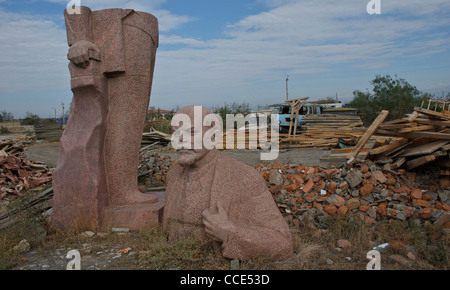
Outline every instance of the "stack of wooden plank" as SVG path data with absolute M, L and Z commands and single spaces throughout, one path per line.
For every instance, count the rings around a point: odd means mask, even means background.
M 152 129 L 151 132 L 146 132 L 142 134 L 141 147 L 141 151 L 143 151 L 149 149 L 154 149 L 162 147 L 166 147 L 171 141 L 171 135 Z
M 280 148 L 313 147 L 338 147 L 339 142 L 350 143 L 356 142 L 356 141 L 365 131 L 363 123 L 359 115 L 326 114 L 316 115 L 311 114 L 304 117 L 305 125 L 301 127 L 304 131 L 300 134 L 293 136 L 288 136 L 280 135 Z
M 40 140 L 44 140 L 50 142 L 55 141 L 59 141 L 61 137 L 63 132 L 62 125 L 59 123 L 44 123 L 46 124 L 42 124 L 34 125 L 35 135 L 36 135 L 36 139 Z
M 267 149 L 267 143 L 271 141 L 271 132 L 264 128 L 262 130 L 252 129 L 245 128 L 247 129 L 239 131 L 237 130 L 230 130 L 223 133 L 221 141 L 220 139 L 217 149 L 226 149 L 230 150 L 239 149 Z
M 404 118 L 391 121 L 383 122 L 389 112 L 383 110 L 378 117 L 364 134 L 355 147 L 348 149 L 336 150 L 326 159 L 329 161 L 340 159 L 344 156 L 349 162 L 355 158 L 369 159 L 380 163 L 387 164 L 390 169 L 394 169 L 403 168 L 407 170 L 412 170 L 435 161 L 441 168 L 443 172 L 447 172 L 450 167 L 450 111 L 446 110 L 437 111 L 426 108 L 416 107 L 413 113 Z

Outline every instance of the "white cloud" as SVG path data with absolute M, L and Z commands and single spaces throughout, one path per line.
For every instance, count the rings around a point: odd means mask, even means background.
M 12 13 L 8 13 L 0 10 L 0 57 L 0 92 L 24 89 L 28 90 L 59 87 L 67 80 L 65 71 L 68 63 L 66 56 L 67 52 L 67 47 L 65 31 L 60 28 L 52 21 L 43 19 L 38 16 L 29 16 Z
M 157 17 L 159 21 L 159 28 L 161 32 L 166 32 L 178 28 L 187 22 L 194 21 L 194 19 L 190 17 L 183 15 L 177 15 L 173 14 L 169 11 L 164 9 L 160 9 L 161 5 L 167 2 L 168 0 L 96 0 L 79 0 L 82 6 L 86 6 L 93 10 L 98 10 L 102 9 L 115 8 L 132 9 L 139 11 L 150 13 Z M 62 0 L 45 0 L 51 2 L 65 4 L 67 5 L 70 1 Z
M 153 101 L 161 101 L 158 96 L 163 96 L 164 100 L 173 99 L 183 102 L 192 102 L 221 103 L 220 99 L 211 100 L 212 96 L 222 97 L 239 95 L 252 89 L 259 92 L 261 98 L 273 94 L 273 91 L 264 92 L 259 89 L 263 83 L 279 80 L 280 84 L 286 74 L 297 75 L 301 78 L 307 78 L 317 73 L 331 71 L 337 66 L 345 64 L 358 70 L 383 69 L 399 58 L 424 58 L 450 49 L 448 32 L 428 34 L 435 29 L 449 28 L 447 17 L 442 18 L 436 16 L 449 14 L 450 7 L 445 0 L 417 1 L 382 1 L 382 15 L 368 15 L 366 11 L 366 1 L 347 0 L 335 1 L 292 1 L 260 0 L 274 8 L 265 12 L 249 16 L 227 27 L 226 38 L 204 41 L 205 46 L 197 49 L 199 42 L 172 36 L 171 40 L 186 44 L 192 43 L 191 48 L 184 48 L 174 51 L 158 51 Z M 341 71 L 335 71 L 335 75 L 340 75 Z M 280 94 L 283 89 L 280 85 Z

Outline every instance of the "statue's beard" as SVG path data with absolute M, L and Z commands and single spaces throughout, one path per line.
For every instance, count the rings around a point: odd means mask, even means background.
M 177 151 L 178 159 L 178 164 L 179 162 L 180 166 L 187 167 L 191 166 L 195 163 L 196 159 L 196 152 L 193 150 L 182 150 L 184 149 Z

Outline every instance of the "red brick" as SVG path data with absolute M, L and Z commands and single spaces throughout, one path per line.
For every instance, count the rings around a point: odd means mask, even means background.
M 310 193 L 309 195 L 305 197 L 305 200 L 308 202 L 312 202 L 316 199 L 316 195 L 314 193 Z
M 321 180 L 321 176 L 319 174 L 315 174 L 312 178 L 313 182 L 316 183 L 320 181 Z
M 418 205 L 425 208 L 431 208 L 431 204 L 428 201 L 415 199 L 413 200 L 413 204 Z
M 269 191 L 273 194 L 274 194 L 280 191 L 283 187 L 282 185 L 273 185 L 275 186 L 271 186 L 269 189 Z
M 363 165 L 361 171 L 361 172 L 365 174 L 366 173 L 369 171 L 369 166 L 365 165 Z
M 348 212 L 348 208 L 344 205 L 340 206 L 337 210 L 338 214 L 340 215 L 344 215 Z
M 311 180 L 309 180 L 303 187 L 303 189 L 302 189 L 304 193 L 308 193 L 312 190 L 314 186 L 314 182 Z
M 287 186 L 284 187 L 284 189 L 289 190 L 287 191 L 292 192 L 300 188 L 300 185 L 298 184 L 292 183 L 294 184 L 291 184 Z
M 419 211 L 419 216 L 424 219 L 432 218 L 431 217 L 431 209 L 429 208 L 423 208 L 423 209 Z
M 364 221 L 365 225 L 369 226 L 373 225 L 377 223 L 376 219 L 373 218 L 369 216 L 365 216 Z
M 414 199 L 418 199 L 418 200 L 422 199 L 422 190 L 417 188 L 416 188 L 412 190 L 411 191 L 411 198 Z
M 406 186 L 402 186 L 400 187 L 395 191 L 398 193 L 408 193 L 408 195 L 411 191 L 412 190 L 408 187 Z
M 386 211 L 387 206 L 387 202 L 383 202 L 378 205 L 376 209 L 377 213 L 383 216 L 386 216 L 387 214 L 387 209 Z
M 360 202 L 358 198 L 353 198 L 349 200 L 348 200 L 345 205 L 349 210 L 352 210 L 358 208 L 360 206 Z
M 331 182 L 328 186 L 327 191 L 331 194 L 335 194 L 337 186 L 338 185 L 334 182 Z
M 331 215 L 335 215 L 337 213 L 337 209 L 336 206 L 332 205 L 327 205 L 323 207 L 323 210 L 327 213 Z
M 372 185 L 374 184 L 367 182 L 369 183 L 367 183 L 361 188 L 360 189 L 360 194 L 363 196 L 367 196 L 371 194 L 374 186 Z
M 423 195 L 422 199 L 428 201 L 434 200 L 433 199 L 433 198 L 430 193 L 427 193 L 423 194 Z
M 359 210 L 363 212 L 367 212 L 370 208 L 370 206 L 365 205 L 361 205 L 359 208 Z
M 395 185 L 397 181 L 396 181 L 395 177 L 394 177 L 391 175 L 389 175 L 386 181 L 387 184 L 390 185 Z

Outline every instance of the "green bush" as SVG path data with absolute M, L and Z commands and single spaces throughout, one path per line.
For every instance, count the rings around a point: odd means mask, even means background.
M 393 78 L 389 75 L 383 76 L 377 75 L 374 80 L 371 81 L 373 88 L 372 92 L 362 92 L 357 90 L 353 92 L 354 96 L 353 100 L 348 105 L 358 109 L 359 113 L 363 114 L 363 120 L 365 123 L 370 125 L 382 110 L 389 110 L 388 120 L 392 120 L 402 118 L 405 114 L 409 114 L 414 111 L 414 107 L 419 106 L 423 100 L 433 97 L 430 94 L 419 91 L 416 87 L 411 85 L 405 80 L 397 77 Z

